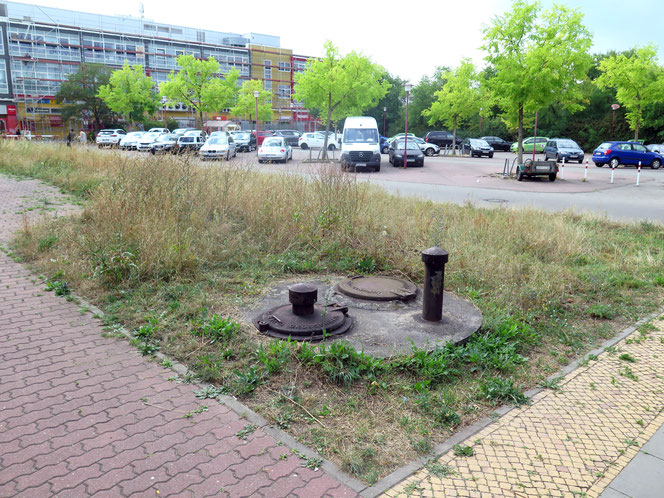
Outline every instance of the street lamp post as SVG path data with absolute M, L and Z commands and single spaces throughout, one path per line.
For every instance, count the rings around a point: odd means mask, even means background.
M 387 108 L 385 106 L 383 109 L 383 118 L 384 123 L 383 130 L 383 135 L 386 136 L 386 112 Z
M 259 91 L 254 91 L 255 102 L 256 122 L 256 145 L 257 155 L 258 153 L 259 146 L 258 139 L 259 141 L 258 130 L 258 98 L 260 94 Z
M 412 88 L 412 83 L 405 83 L 406 99 L 406 103 L 405 126 L 405 131 L 404 154 L 404 169 L 407 168 L 407 158 L 408 126 L 408 118 L 409 96 L 410 91 Z

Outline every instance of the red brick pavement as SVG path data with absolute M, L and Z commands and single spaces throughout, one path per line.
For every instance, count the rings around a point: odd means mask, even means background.
M 43 285 L 28 270 L 0 251 L 0 497 L 75 496 L 172 496 L 355 496 L 354 491 L 324 471 L 303 468 L 302 460 L 260 426 L 243 441 L 235 434 L 250 423 L 228 407 L 213 400 L 197 400 L 193 394 L 194 387 L 167 380 L 174 373 L 148 361 L 125 341 L 103 337 L 100 324 L 90 313 L 81 315 L 76 305 L 43 290 Z M 34 181 L 17 181 L 0 175 L 0 247 L 21 227 L 25 210 L 37 204 L 36 199 L 63 199 L 57 190 Z M 204 404 L 208 411 L 183 418 Z M 75 207 L 55 204 L 60 214 Z M 38 217 L 37 209 L 26 213 Z

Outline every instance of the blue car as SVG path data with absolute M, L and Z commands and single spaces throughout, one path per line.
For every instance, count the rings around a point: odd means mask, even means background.
M 617 168 L 620 164 L 637 166 L 640 162 L 643 167 L 648 166 L 653 169 L 658 169 L 664 161 L 664 157 L 661 154 L 649 151 L 645 146 L 637 142 L 621 141 L 614 141 L 612 142 L 603 142 L 593 153 L 593 161 L 597 167 L 601 167 L 607 164 L 613 168 Z
M 387 154 L 389 149 L 390 145 L 388 141 L 388 137 L 385 137 L 381 135 L 379 136 L 380 140 L 380 149 L 382 154 Z

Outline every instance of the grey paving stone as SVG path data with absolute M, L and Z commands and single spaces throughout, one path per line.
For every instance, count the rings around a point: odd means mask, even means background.
M 659 458 L 664 459 L 664 426 L 659 429 L 651 439 L 643 446 L 642 451 Z M 664 476 L 662 476 L 662 477 L 664 481 Z M 664 490 L 663 493 L 664 496 Z
M 611 483 L 609 487 L 612 492 L 617 491 L 631 497 L 638 498 L 662 498 L 664 495 L 664 460 L 655 457 L 650 455 L 639 453 L 619 475 Z M 620 495 L 610 495 L 601 494 L 603 498 Z

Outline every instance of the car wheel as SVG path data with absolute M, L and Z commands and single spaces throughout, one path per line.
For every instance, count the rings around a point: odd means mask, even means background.
M 654 159 L 650 165 L 651 169 L 659 169 L 661 165 L 661 161 L 658 159 Z
M 383 147 L 383 149 L 381 151 L 382 154 L 388 154 L 389 148 L 387 147 Z
M 549 174 L 549 180 L 550 182 L 554 182 L 556 179 L 556 173 L 552 173 L 554 174 Z
M 337 148 L 335 146 L 334 144 L 330 144 L 329 146 L 328 144 L 328 150 L 333 151 Z
M 428 156 L 432 156 L 434 154 L 434 150 L 432 148 L 429 148 L 425 149 L 425 155 Z
M 376 166 L 375 165 L 374 171 L 376 172 L 380 172 L 381 166 L 380 168 L 380 164 Z
M 583 157 L 579 159 L 578 158 L 578 163 L 581 164 L 583 163 Z
M 519 169 L 517 169 L 516 176 L 517 181 L 523 181 L 524 176 L 523 172 Z
M 307 144 L 304 141 L 300 146 L 302 150 L 307 150 L 309 148 Z
M 260 159 L 257 161 L 261 164 L 265 161 L 262 160 Z
M 493 153 L 491 153 L 487 156 L 490 158 L 493 158 Z
M 155 150 L 153 149 L 151 149 L 151 154 L 154 155 L 155 155 Z
M 620 162 L 618 158 L 616 157 L 615 157 L 611 159 L 609 163 L 609 166 L 613 168 L 617 168 L 619 166 Z

